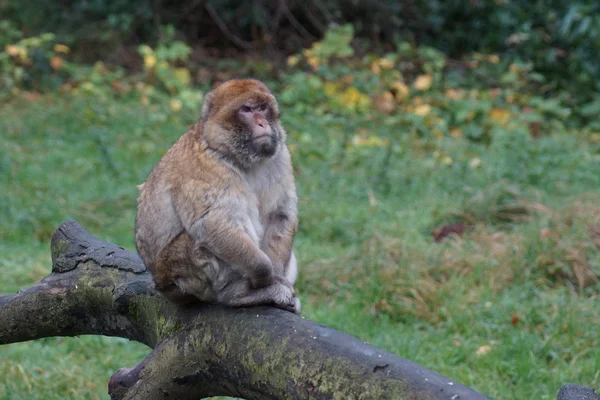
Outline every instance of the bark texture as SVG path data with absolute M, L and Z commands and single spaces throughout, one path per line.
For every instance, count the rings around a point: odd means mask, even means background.
M 273 307 L 255 307 L 243 309 L 233 309 L 215 305 L 176 307 L 154 291 L 151 278 L 138 255 L 95 238 L 73 220 L 60 226 L 52 237 L 52 273 L 37 284 L 16 294 L 0 297 L 0 345 L 52 336 L 72 336 L 91 334 L 124 337 L 147 345 L 154 350 L 136 366 L 119 370 L 111 377 L 108 388 L 112 399 L 196 399 L 218 395 L 234 396 L 249 399 L 426 399 L 471 400 L 488 399 L 484 395 L 405 359 L 369 345 L 349 335 Z

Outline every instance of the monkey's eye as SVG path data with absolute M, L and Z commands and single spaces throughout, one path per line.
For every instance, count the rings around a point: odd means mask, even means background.
M 251 112 L 251 108 L 247 106 L 242 106 L 240 110 L 240 111 L 244 113 L 248 113 Z
M 262 104 L 259 108 L 259 111 L 263 112 L 263 110 L 264 112 L 267 108 L 266 104 Z

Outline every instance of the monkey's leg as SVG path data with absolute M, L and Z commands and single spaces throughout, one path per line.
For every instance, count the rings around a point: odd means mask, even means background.
M 276 307 L 299 314 L 301 311 L 301 304 L 299 300 L 295 295 L 293 289 L 285 279 L 286 278 L 276 277 L 276 281 L 272 285 L 258 289 L 252 288 L 247 280 L 238 280 L 232 281 L 217 294 L 217 302 L 234 307 L 241 307 L 259 305 L 273 305 Z
M 195 248 L 191 239 L 187 233 L 182 232 L 169 243 L 159 254 L 153 273 L 153 278 L 156 289 L 173 302 L 181 304 L 185 304 L 212 300 L 214 296 L 211 289 L 210 278 L 206 276 L 206 269 L 215 268 L 214 256 L 200 249 Z

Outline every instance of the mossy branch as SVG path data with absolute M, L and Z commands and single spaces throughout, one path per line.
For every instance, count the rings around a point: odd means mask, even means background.
M 164 398 L 193 399 L 218 395 L 233 396 L 250 399 L 487 399 L 475 391 L 407 360 L 369 345 L 347 334 L 272 307 L 233 309 L 215 305 L 206 305 L 183 308 L 174 306 L 154 291 L 151 277 L 136 254 L 95 238 L 73 220 L 60 226 L 52 237 L 53 272 L 39 283 L 14 295 L 0 297 L 0 345 L 52 336 L 72 336 L 94 334 L 123 337 L 143 343 L 154 349 L 149 356 L 134 368 L 123 368 L 115 373 L 109 383 L 109 393 L 113 399 L 160 399 Z

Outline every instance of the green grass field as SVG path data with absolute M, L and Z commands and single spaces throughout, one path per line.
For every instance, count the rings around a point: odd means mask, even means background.
M 376 119 L 364 121 L 371 131 L 393 140 L 394 149 L 345 145 L 346 126 L 325 115 L 310 115 L 310 110 L 283 110 L 295 164 L 300 202 L 300 226 L 295 245 L 301 268 L 298 287 L 305 317 L 342 330 L 474 388 L 494 399 L 554 399 L 560 386 L 568 381 L 597 387 L 600 371 L 600 336 L 596 325 L 600 319 L 600 150 L 597 142 L 575 132 L 548 131 L 541 139 L 500 132 L 488 146 L 459 138 L 439 139 L 436 146 L 452 159 L 440 161 L 430 143 L 397 127 L 378 123 Z M 0 107 L 0 273 L 0 294 L 10 294 L 41 279 L 50 272 L 49 238 L 57 225 L 73 217 L 95 236 L 132 250 L 136 189 L 160 156 L 197 117 L 189 112 L 176 113 L 161 105 L 145 106 L 138 101 L 123 99 L 116 103 L 80 96 L 52 96 L 33 99 L 20 98 Z M 52 338 L 0 347 L 0 399 L 107 399 L 107 380 L 119 367 L 135 365 L 150 350 L 139 344 L 112 337 Z M 438 244 L 433 239 L 432 230 L 461 219 L 470 225 L 462 237 L 451 236 Z

